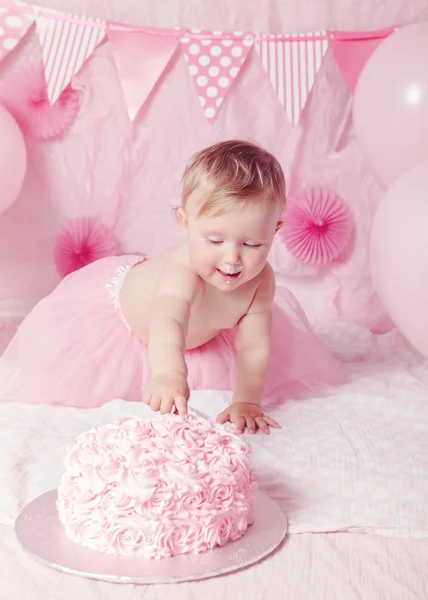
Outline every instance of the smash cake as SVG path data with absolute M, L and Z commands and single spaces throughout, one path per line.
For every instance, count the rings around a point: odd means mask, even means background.
M 64 461 L 64 470 L 58 489 L 57 507 L 59 518 L 68 537 L 75 543 L 108 554 L 159 559 L 187 553 L 200 553 L 238 539 L 243 536 L 252 523 L 256 484 L 250 463 L 251 446 L 226 427 L 192 415 L 181 416 L 169 414 L 147 419 L 127 418 L 115 423 L 102 425 L 80 435 L 69 445 Z

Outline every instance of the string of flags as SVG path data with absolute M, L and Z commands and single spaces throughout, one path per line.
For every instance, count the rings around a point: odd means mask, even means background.
M 271 35 L 254 32 L 229 32 L 187 29 L 160 29 L 135 26 L 80 16 L 44 8 L 18 0 L 0 0 L 0 61 L 18 46 L 21 41 L 34 26 L 41 46 L 49 101 L 53 104 L 103 41 L 109 42 L 130 119 L 134 120 L 173 57 L 179 50 L 183 55 L 203 113 L 210 123 L 214 120 L 252 52 L 257 56 L 291 123 L 297 126 L 327 52 L 331 50 L 352 94 L 360 72 L 371 53 L 395 28 L 366 32 L 335 32 L 321 31 L 288 35 Z

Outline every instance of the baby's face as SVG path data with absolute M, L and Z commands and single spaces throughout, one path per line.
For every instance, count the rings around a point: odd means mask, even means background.
M 189 202 L 185 209 L 186 231 L 190 259 L 194 269 L 203 280 L 219 289 L 229 291 L 234 289 L 257 276 L 264 269 L 280 217 L 280 208 L 261 202 L 241 208 L 232 210 L 219 216 L 197 216 L 198 204 Z

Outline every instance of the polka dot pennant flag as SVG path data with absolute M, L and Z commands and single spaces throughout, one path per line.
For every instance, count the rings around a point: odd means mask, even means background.
M 189 72 L 195 84 L 201 106 L 208 121 L 212 122 L 216 116 L 232 84 L 236 78 L 253 45 L 252 35 L 241 32 L 235 32 L 231 34 L 223 34 L 223 32 L 213 31 L 190 30 L 187 35 L 180 40 L 182 49 L 188 66 Z
M 305 106 L 329 45 L 327 32 L 316 32 L 314 33 L 296 34 L 287 36 L 269 35 L 263 35 L 258 38 L 256 45 L 256 51 L 259 55 L 263 66 L 268 75 L 281 103 L 285 107 L 289 119 L 293 125 L 298 124 L 302 112 Z
M 8 53 L 16 47 L 32 25 L 34 21 L 34 14 L 31 7 L 21 2 L 11 2 L 5 2 L 0 4 L 0 60 L 4 58 Z

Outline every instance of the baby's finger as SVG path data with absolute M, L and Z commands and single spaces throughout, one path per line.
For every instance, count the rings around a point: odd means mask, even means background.
M 265 415 L 263 418 L 266 423 L 270 426 L 276 428 L 281 428 L 281 425 L 268 416 Z
M 183 396 L 177 396 L 175 399 L 174 403 L 177 409 L 180 416 L 183 416 L 187 414 L 187 399 Z
M 148 390 L 146 390 L 143 395 L 143 403 L 147 405 L 150 405 L 151 399 L 151 392 Z
M 239 433 L 243 433 L 245 429 L 246 424 L 246 420 L 245 417 L 241 416 L 235 421 L 235 423 L 237 427 L 237 432 Z
M 163 398 L 160 405 L 160 413 L 162 414 L 166 414 L 171 412 L 173 405 L 173 399 L 171 398 Z
M 255 433 L 256 429 L 256 423 L 255 419 L 251 417 L 247 417 L 246 420 L 246 426 L 249 433 Z
M 160 410 L 161 402 L 161 398 L 156 396 L 154 397 L 152 396 L 150 403 L 150 407 L 153 411 L 157 412 Z
M 231 409 L 227 408 L 218 415 L 216 419 L 216 423 L 219 424 L 223 424 L 229 421 L 230 419 L 230 410 Z
M 268 435 L 270 434 L 270 430 L 268 425 L 265 421 L 263 417 L 256 417 L 256 419 L 255 420 L 258 427 L 263 433 Z

